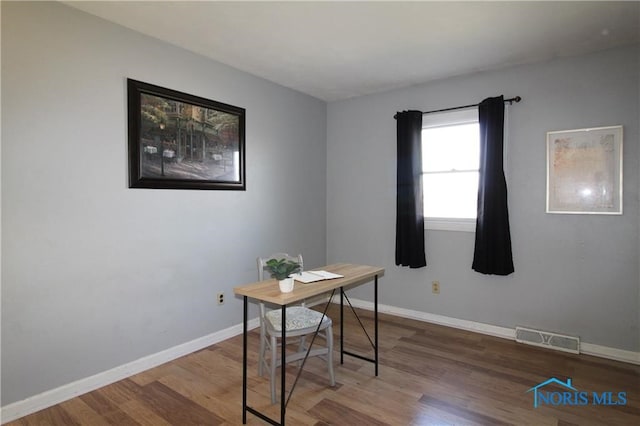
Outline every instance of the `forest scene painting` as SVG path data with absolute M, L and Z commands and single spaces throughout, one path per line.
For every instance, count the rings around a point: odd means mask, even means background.
M 129 79 L 129 115 L 130 187 L 186 189 L 244 189 L 244 109 L 138 82 Z

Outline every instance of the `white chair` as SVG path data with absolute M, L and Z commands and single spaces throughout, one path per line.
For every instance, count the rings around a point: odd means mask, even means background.
M 322 313 L 305 307 L 303 302 L 302 306 L 290 306 L 286 308 L 286 339 L 287 345 L 294 343 L 298 344 L 297 352 L 287 355 L 285 364 L 296 361 L 300 361 L 306 356 L 305 336 L 314 334 L 321 320 L 318 336 L 323 338 L 327 344 L 323 347 L 309 350 L 309 356 L 320 356 L 326 359 L 331 386 L 335 386 L 335 378 L 333 368 L 333 344 L 332 321 L 326 314 L 322 320 Z M 281 337 L 281 309 L 267 310 L 265 303 L 260 303 L 260 342 L 258 372 L 261 377 L 265 367 L 269 370 L 270 376 L 271 400 L 272 404 L 276 404 L 276 395 L 275 388 L 277 367 L 283 365 L 277 355 Z M 285 253 L 275 253 L 268 257 L 257 258 L 259 281 L 265 280 L 265 266 L 268 259 L 285 259 L 298 262 L 303 270 L 303 262 L 302 255 L 292 256 Z M 270 358 L 267 362 L 266 351 L 270 351 Z M 269 279 L 268 272 L 266 278 Z M 300 339 L 290 339 L 296 337 Z

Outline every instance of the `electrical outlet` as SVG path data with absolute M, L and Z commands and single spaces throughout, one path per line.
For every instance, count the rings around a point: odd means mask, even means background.
M 439 294 L 440 292 L 440 285 L 439 281 L 432 281 L 432 293 L 435 294 Z
M 224 304 L 224 293 L 218 293 L 217 296 L 217 304 L 220 305 Z

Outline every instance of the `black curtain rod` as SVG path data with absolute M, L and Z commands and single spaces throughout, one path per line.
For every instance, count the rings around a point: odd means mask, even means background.
M 428 114 L 442 112 L 450 111 L 469 108 L 479 106 L 479 104 L 472 104 L 468 105 L 460 106 L 436 110 L 424 112 L 421 113 L 423 114 Z M 516 97 L 504 100 L 505 103 L 513 104 L 514 102 L 517 103 L 521 101 L 523 99 L 519 96 L 516 96 Z M 397 115 L 398 114 L 394 115 L 394 119 L 397 119 Z

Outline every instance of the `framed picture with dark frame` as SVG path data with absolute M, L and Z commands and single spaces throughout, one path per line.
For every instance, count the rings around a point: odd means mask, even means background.
M 128 111 L 129 188 L 234 190 L 245 190 L 245 109 L 127 78 Z

